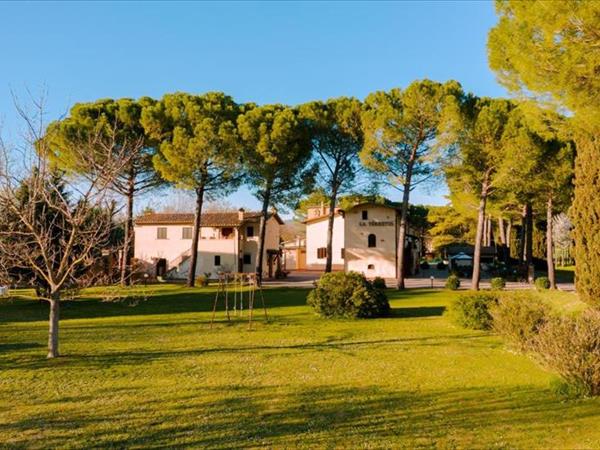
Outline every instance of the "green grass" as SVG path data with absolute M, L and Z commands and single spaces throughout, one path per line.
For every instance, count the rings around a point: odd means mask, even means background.
M 106 303 L 92 297 L 64 305 L 60 347 L 64 357 L 49 361 L 45 359 L 47 306 L 28 300 L 0 304 L 0 446 L 36 448 L 67 447 L 180 447 L 243 448 L 249 447 L 364 448 L 419 447 L 466 448 L 600 448 L 600 400 L 563 400 L 549 387 L 555 376 L 540 369 L 530 358 L 507 351 L 498 336 L 459 329 L 442 314 L 456 292 L 416 290 L 399 293 L 391 291 L 394 317 L 375 320 L 325 320 L 314 316 L 305 303 L 306 289 L 271 289 L 266 294 L 271 322 L 257 321 L 254 331 L 247 331 L 246 322 L 225 323 L 222 311 L 215 329 L 209 329 L 211 290 L 191 290 L 177 286 L 156 286 L 152 299 L 138 304 Z
M 574 281 L 575 266 L 560 266 L 556 268 L 556 276 L 557 282 L 564 283 L 573 283 Z

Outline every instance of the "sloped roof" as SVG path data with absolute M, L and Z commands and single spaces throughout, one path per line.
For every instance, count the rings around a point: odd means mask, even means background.
M 230 226 L 233 227 L 238 226 L 246 222 L 256 222 L 260 220 L 261 212 L 244 212 L 244 219 L 240 220 L 238 212 L 233 212 L 213 212 L 203 213 L 201 217 L 201 226 L 206 227 L 226 227 Z M 150 213 L 139 217 L 134 221 L 138 225 L 165 224 L 163 225 L 176 224 L 193 224 L 194 220 L 194 213 Z M 274 216 L 279 223 L 283 225 L 283 222 L 277 213 L 269 213 L 269 218 Z

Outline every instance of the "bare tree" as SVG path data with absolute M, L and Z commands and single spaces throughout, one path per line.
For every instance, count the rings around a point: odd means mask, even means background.
M 2 144 L 4 159 L 0 176 L 0 270 L 5 278 L 10 273 L 20 274 L 21 281 L 41 284 L 40 298 L 48 302 L 50 307 L 48 345 L 48 358 L 59 357 L 59 328 L 60 304 L 66 290 L 86 284 L 90 279 L 90 270 L 102 256 L 102 251 L 110 248 L 110 239 L 113 223 L 114 203 L 109 200 L 107 194 L 113 173 L 117 173 L 124 161 L 109 161 L 93 175 L 88 174 L 86 181 L 71 183 L 67 186 L 63 175 L 52 168 L 47 159 L 48 152 L 43 123 L 43 101 L 35 105 L 39 112 L 32 118 L 22 108 L 17 108 L 26 125 L 27 131 L 22 152 L 27 166 L 25 171 L 11 170 L 6 146 Z M 81 141 L 79 147 L 82 157 L 90 152 L 91 146 L 98 145 L 97 137 L 90 136 L 88 141 Z

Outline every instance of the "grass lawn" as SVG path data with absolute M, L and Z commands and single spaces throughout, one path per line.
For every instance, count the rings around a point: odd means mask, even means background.
M 305 303 L 306 289 L 271 289 L 266 292 L 271 322 L 256 321 L 255 331 L 247 331 L 246 322 L 225 323 L 221 312 L 216 328 L 209 329 L 211 289 L 191 290 L 178 286 L 159 286 L 151 299 L 135 306 L 119 303 L 104 303 L 92 298 L 66 304 L 62 310 L 61 351 L 65 356 L 52 361 L 45 360 L 47 306 L 26 300 L 0 304 L 0 446 L 37 448 L 66 447 L 210 447 L 215 448 L 270 447 L 388 448 L 392 447 L 493 448 L 600 448 L 600 399 L 563 400 L 549 388 L 555 376 L 538 368 L 529 358 L 507 351 L 498 336 L 459 329 L 442 314 L 454 293 L 426 290 L 390 292 L 395 315 L 383 320 L 329 321 L 315 317 Z M 556 302 L 574 302 L 562 294 Z

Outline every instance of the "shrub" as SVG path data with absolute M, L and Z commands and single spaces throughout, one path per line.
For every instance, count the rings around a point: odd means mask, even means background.
M 542 290 L 546 290 L 550 288 L 550 282 L 548 278 L 546 277 L 537 277 L 534 282 L 536 289 L 540 291 Z
M 442 270 L 446 269 L 446 264 L 442 261 L 441 261 L 437 263 L 436 267 L 438 270 Z
M 600 311 L 589 309 L 576 317 L 558 317 L 550 319 L 540 330 L 535 342 L 538 357 L 544 365 L 556 372 L 577 391 L 593 396 L 600 395 L 600 340 L 599 336 L 600 324 Z
M 454 301 L 450 308 L 450 315 L 455 323 L 465 328 L 480 330 L 487 330 L 491 328 L 492 324 L 492 317 L 489 310 L 491 306 L 497 302 L 497 295 L 491 292 L 478 291 L 462 294 Z
M 209 277 L 205 274 L 197 277 L 195 281 L 196 281 L 196 284 L 201 286 L 206 287 L 209 285 Z
M 430 268 L 430 266 L 428 262 L 426 261 L 424 261 L 420 263 L 420 268 L 424 270 L 426 270 Z
M 386 284 L 385 279 L 380 277 L 376 277 L 372 282 L 372 286 L 376 289 L 382 290 L 387 288 Z
M 384 316 L 388 314 L 390 309 L 389 302 L 383 290 L 377 289 L 361 274 L 353 272 L 346 273 L 340 272 L 323 274 L 316 286 L 308 295 L 307 302 L 320 316 L 329 317 L 364 318 Z
M 460 280 L 458 276 L 454 275 L 450 275 L 447 279 L 445 284 L 445 288 L 451 290 L 457 290 L 460 286 Z
M 494 290 L 503 290 L 505 287 L 506 283 L 504 278 L 500 277 L 496 277 L 491 279 L 491 289 Z
M 490 309 L 491 315 L 493 319 L 493 328 L 499 333 L 505 336 L 509 343 L 517 349 L 521 351 L 525 351 L 532 350 L 534 342 L 540 329 L 546 322 L 549 316 L 549 308 L 546 304 L 542 302 L 536 294 L 530 291 L 506 293 L 499 300 L 499 302 Z

